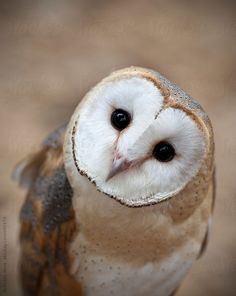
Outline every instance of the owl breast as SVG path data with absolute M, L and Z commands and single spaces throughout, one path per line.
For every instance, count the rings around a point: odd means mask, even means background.
M 80 237 L 81 244 L 78 247 L 72 248 L 72 252 L 78 256 L 76 260 L 73 273 L 77 280 L 82 284 L 84 295 L 108 296 L 109 295 L 136 296 L 151 295 L 166 296 L 171 294 L 179 284 L 191 266 L 194 259 L 199 250 L 199 244 L 194 244 L 194 251 L 191 241 L 177 251 L 173 252 L 173 254 L 157 263 L 158 262 L 147 261 L 137 265 L 127 261 L 112 259 L 106 256 L 98 256 L 95 251 L 94 254 L 89 254 L 94 247 Z M 191 250 L 191 254 L 189 254 L 189 250 Z M 130 258 L 132 262 L 132 254 Z
M 166 208 L 158 204 L 153 206 L 140 208 L 130 208 L 120 204 L 116 201 L 95 190 L 90 188 L 90 194 L 74 196 L 73 203 L 79 230 L 70 247 L 70 253 L 73 260 L 71 273 L 82 285 L 85 295 L 104 295 L 122 295 L 126 296 L 139 295 L 153 295 L 164 296 L 169 295 L 176 289 L 198 255 L 205 235 L 210 212 L 211 198 L 206 198 L 190 217 L 180 222 L 176 222 L 169 216 Z

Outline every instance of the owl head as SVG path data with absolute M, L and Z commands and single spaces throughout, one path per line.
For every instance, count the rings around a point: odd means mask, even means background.
M 134 207 L 154 204 L 173 197 L 182 191 L 192 182 L 196 182 L 200 175 L 204 178 L 212 167 L 213 137 L 211 125 L 208 117 L 199 104 L 178 87 L 156 72 L 147 69 L 132 67 L 115 72 L 100 82 L 85 96 L 76 109 L 69 124 L 65 139 L 64 152 L 66 168 L 72 182 L 73 186 L 80 185 L 85 178 L 101 192 L 125 205 Z

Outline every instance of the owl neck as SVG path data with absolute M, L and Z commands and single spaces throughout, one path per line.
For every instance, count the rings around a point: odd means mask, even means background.
M 139 208 L 131 208 L 126 206 L 96 190 L 96 188 L 86 177 L 81 177 L 78 183 L 78 186 L 74 187 L 73 205 L 79 230 L 77 235 L 76 246 L 79 250 L 81 244 L 87 246 L 89 251 L 99 256 L 106 256 L 110 257 L 119 256 L 124 259 L 131 260 L 130 253 L 133 259 L 136 263 L 142 260 L 146 262 L 152 260 L 154 255 L 156 261 L 162 260 L 164 256 L 170 256 L 175 248 L 184 245 L 190 240 L 196 241 L 196 252 L 193 256 L 197 255 L 206 227 L 207 219 L 202 219 L 202 209 L 200 208 L 190 217 L 181 223 L 175 222 L 163 209 L 160 204 Z M 186 234 L 191 234 L 187 238 Z
M 122 235 L 124 239 L 128 238 L 135 233 L 144 233 L 152 235 L 154 233 L 169 219 L 161 213 L 158 205 L 151 206 L 140 208 L 132 208 L 121 204 L 114 199 L 98 191 L 95 185 L 90 182 L 85 176 L 79 176 L 79 180 L 77 186 L 73 186 L 74 191 L 73 204 L 76 216 L 76 220 L 80 228 L 83 225 L 83 229 L 90 233 L 94 232 L 94 227 L 96 227 L 96 233 L 103 236 L 105 232 Z

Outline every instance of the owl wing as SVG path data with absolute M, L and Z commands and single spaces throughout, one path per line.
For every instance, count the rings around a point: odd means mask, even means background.
M 56 295 L 60 296 L 69 295 L 81 295 L 81 288 L 78 282 L 73 279 L 69 274 L 70 262 L 68 251 L 68 246 L 76 230 L 75 218 L 72 206 L 72 189 L 68 181 L 63 164 L 62 145 L 66 126 L 65 126 L 52 133 L 44 142 L 40 150 L 34 154 L 17 166 L 14 176 L 19 182 L 23 186 L 28 188 L 28 192 L 20 213 L 20 241 L 21 245 L 20 274 L 24 295 Z

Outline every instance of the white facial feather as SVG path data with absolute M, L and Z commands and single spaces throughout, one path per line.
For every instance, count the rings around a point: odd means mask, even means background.
M 74 136 L 74 152 L 75 160 L 79 169 L 95 182 L 99 190 L 130 206 L 140 206 L 161 201 L 179 192 L 197 173 L 205 154 L 205 147 L 204 136 L 194 120 L 182 110 L 171 108 L 163 109 L 164 99 L 159 90 L 151 81 L 140 77 L 133 77 L 125 79 L 111 81 L 91 91 L 86 103 L 82 106 Z M 106 180 L 112 165 L 115 151 L 118 151 L 121 157 L 129 161 L 133 160 L 146 159 L 141 164 L 128 169 L 116 175 L 108 181 Z M 168 141 L 175 149 L 176 155 L 171 162 L 161 162 L 155 159 L 152 154 L 155 145 L 162 141 Z M 126 110 L 131 116 L 131 123 L 127 128 L 120 132 L 113 127 L 110 121 L 111 113 L 117 108 Z
M 76 150 L 80 168 L 87 173 L 94 181 L 104 181 L 109 172 L 113 156 L 115 145 L 118 144 L 119 150 L 124 153 L 129 149 L 133 142 L 135 142 L 142 132 L 147 128 L 161 108 L 163 98 L 155 86 L 149 81 L 136 77 L 131 79 L 112 82 L 104 86 L 93 94 L 93 92 L 79 119 L 79 129 L 75 139 L 78 146 Z M 132 122 L 125 132 L 120 134 L 111 124 L 110 120 L 111 114 L 117 108 L 123 109 L 129 112 L 132 118 Z M 120 141 L 117 142 L 118 136 Z

